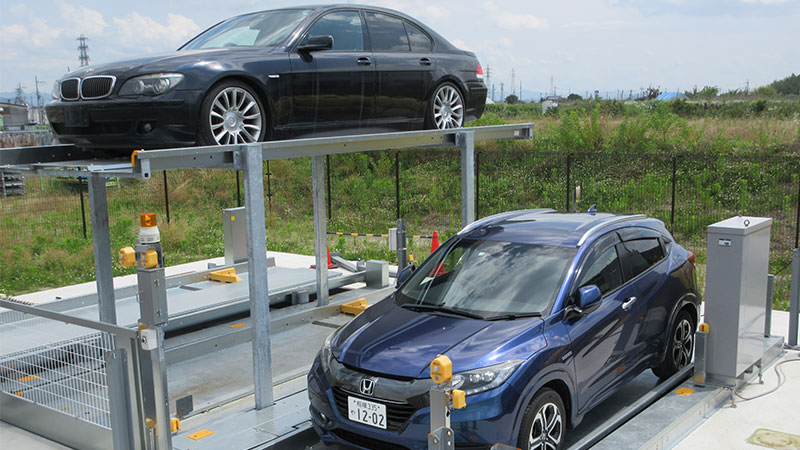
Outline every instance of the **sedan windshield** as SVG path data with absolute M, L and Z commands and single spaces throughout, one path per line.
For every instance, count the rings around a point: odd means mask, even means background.
M 240 47 L 268 47 L 277 45 L 283 42 L 305 17 L 309 15 L 312 10 L 276 10 L 236 17 L 215 26 L 196 37 L 180 50 Z
M 515 315 L 531 315 L 544 312 L 556 296 L 566 271 L 577 251 L 572 248 L 526 244 L 511 242 L 470 239 L 461 239 L 448 244 L 416 270 L 407 284 L 400 291 L 397 298 L 398 305 L 419 311 L 466 312 L 489 318 L 511 318 Z M 427 305 L 417 308 L 413 305 Z

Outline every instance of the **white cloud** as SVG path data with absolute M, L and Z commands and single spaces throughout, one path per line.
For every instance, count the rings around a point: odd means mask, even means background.
M 65 25 L 69 27 L 71 32 L 90 36 L 102 34 L 106 28 L 108 26 L 101 13 L 95 10 L 81 6 L 76 7 L 65 3 L 60 4 L 61 19 Z
M 124 45 L 133 48 L 139 48 L 143 50 L 174 48 L 199 32 L 200 28 L 193 20 L 179 14 L 169 13 L 167 24 L 161 24 L 152 18 L 135 12 L 124 18 L 113 18 L 116 38 Z
M 28 37 L 29 33 L 27 29 L 24 25 L 18 24 L 9 25 L 0 27 L 0 43 L 7 43 L 18 42 Z
M 494 22 L 505 29 L 518 30 L 540 30 L 547 29 L 549 26 L 547 20 L 538 17 L 531 14 L 516 14 L 508 12 L 501 12 L 493 15 Z
M 53 42 L 59 37 L 63 30 L 60 28 L 49 25 L 45 19 L 37 18 L 32 20 L 31 28 L 31 32 L 29 39 L 34 46 L 42 48 L 46 47 L 50 47 Z

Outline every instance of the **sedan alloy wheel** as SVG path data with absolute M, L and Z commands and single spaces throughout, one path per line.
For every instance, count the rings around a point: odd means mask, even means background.
M 222 145 L 257 142 L 262 135 L 263 123 L 263 117 L 261 109 L 255 97 L 244 88 L 237 86 L 231 86 L 222 90 L 215 96 L 208 114 L 209 126 L 214 140 L 217 144 Z
M 464 117 L 464 108 L 462 96 L 456 87 L 451 84 L 447 83 L 441 86 L 436 92 L 433 99 L 433 120 L 436 129 L 445 129 L 458 128 L 463 125 Z

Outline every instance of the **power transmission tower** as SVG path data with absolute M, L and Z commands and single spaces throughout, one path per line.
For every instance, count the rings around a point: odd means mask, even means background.
M 491 85 L 491 68 L 488 64 L 485 71 L 486 84 L 487 86 Z
M 494 103 L 496 97 L 495 96 L 495 86 L 496 85 L 492 84 L 491 99 Z
M 81 34 L 79 38 L 76 39 L 79 41 L 79 46 L 78 48 L 80 52 L 79 59 L 81 67 L 89 65 L 88 46 L 87 44 L 88 38 Z
M 43 123 L 42 116 L 42 102 L 43 104 L 42 98 L 40 94 L 39 87 L 39 83 L 44 84 L 44 81 L 39 81 L 37 76 L 35 76 L 36 92 L 37 119 L 39 124 Z
M 24 91 L 24 87 L 19 82 L 18 85 L 16 89 L 15 88 L 16 96 L 14 103 L 18 105 L 27 105 L 27 103 L 25 99 Z

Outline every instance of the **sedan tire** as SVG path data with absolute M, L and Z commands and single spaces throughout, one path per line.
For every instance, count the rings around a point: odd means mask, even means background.
M 671 329 L 666 342 L 667 348 L 667 353 L 663 362 L 658 366 L 653 369 L 654 374 L 662 379 L 668 378 L 682 369 L 691 362 L 694 346 L 695 324 L 690 314 L 686 310 L 681 310 L 677 316 Z
M 259 97 L 249 85 L 235 80 L 226 80 L 217 84 L 208 92 L 201 106 L 199 128 L 198 143 L 203 146 L 237 144 L 250 143 L 262 141 L 266 135 L 266 111 Z
M 558 450 L 563 448 L 566 426 L 565 409 L 560 395 L 550 388 L 543 388 L 534 397 L 529 404 L 523 417 L 517 444 L 520 449 L 527 450 Z
M 464 123 L 464 118 L 465 108 L 463 96 L 461 92 L 453 83 L 445 82 L 437 87 L 429 101 L 425 119 L 427 129 L 449 129 L 462 127 Z

